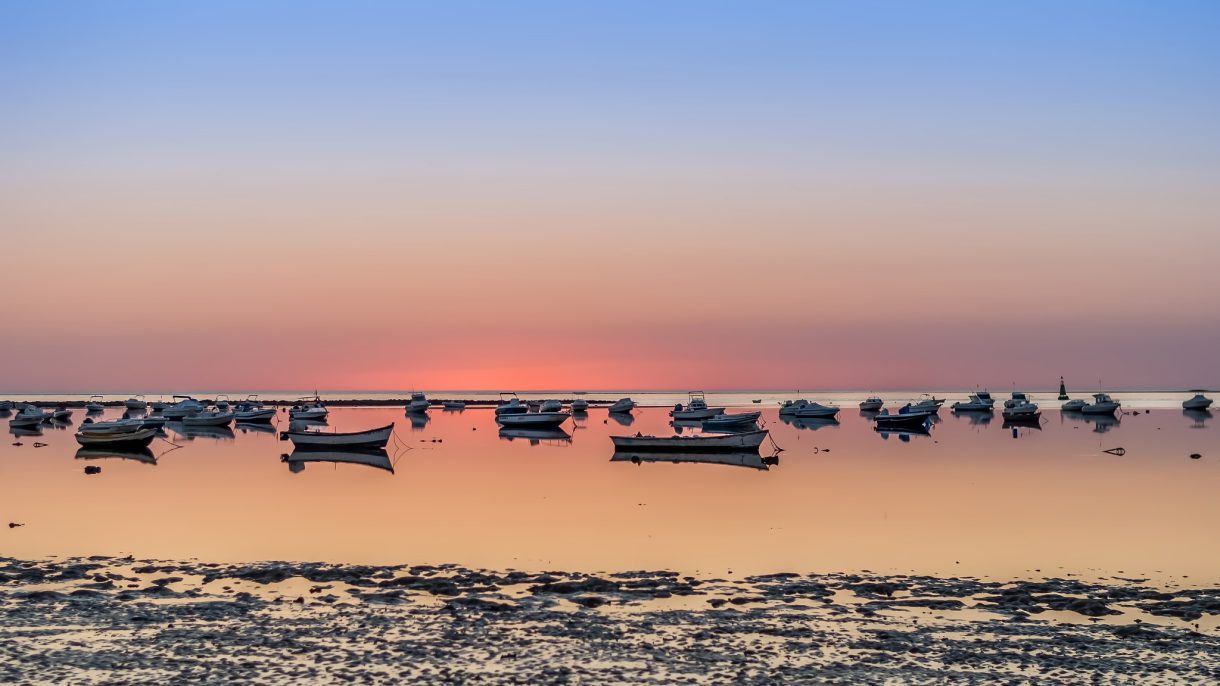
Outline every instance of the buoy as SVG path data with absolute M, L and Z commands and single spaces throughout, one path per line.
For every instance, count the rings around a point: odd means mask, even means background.
M 1104 450 L 1105 453 L 1117 456 L 1122 456 L 1126 454 L 1125 448 L 1120 447 Z
M 1059 393 L 1058 400 L 1069 400 L 1064 381 L 1064 377 L 1060 377 Z

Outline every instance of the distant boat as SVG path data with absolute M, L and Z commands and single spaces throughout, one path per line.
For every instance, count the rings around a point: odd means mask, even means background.
M 710 436 L 709 435 L 661 437 L 638 434 L 634 436 L 610 436 L 617 451 L 694 453 L 699 452 L 736 452 L 746 450 L 757 450 L 769 432 L 765 428 L 760 430 L 742 433 L 733 433 Z
M 570 407 L 573 412 L 587 412 L 589 408 L 589 403 L 586 399 L 578 398 L 573 400 Z
M 684 407 L 680 402 L 668 413 L 675 419 L 708 419 L 724 412 L 725 408 L 721 407 L 714 408 L 707 405 L 704 393 L 700 391 L 689 391 L 688 396 L 688 402 Z
M 891 414 L 888 409 L 883 409 L 873 418 L 874 428 L 879 430 L 890 429 L 898 429 L 918 427 L 924 427 L 934 413 L 927 410 L 917 410 L 909 403 L 899 409 L 897 413 Z
M 1074 399 L 1064 403 L 1061 406 L 1061 411 L 1070 412 L 1079 412 L 1088 404 L 1086 400 L 1082 399 Z
M 174 403 L 162 410 L 162 415 L 170 419 L 181 419 L 187 416 L 203 411 L 205 407 L 203 403 L 189 396 L 180 396 L 173 396 Z
M 147 409 L 148 404 L 145 400 L 143 395 L 136 395 L 126 400 L 124 404 L 127 409 L 136 409 L 138 410 Z
M 1010 398 L 1004 402 L 1004 408 L 1011 408 L 1020 403 L 1032 402 L 1032 396 L 1024 392 L 1013 391 Z
M 884 406 L 884 401 L 879 397 L 874 395 L 869 397 L 859 403 L 859 409 L 862 411 L 880 411 Z
M 987 402 L 976 393 L 970 395 L 966 402 L 955 402 L 950 408 L 956 412 L 989 412 L 993 411 L 993 402 Z
M 1206 410 L 1212 405 L 1213 400 L 1205 396 L 1202 390 L 1190 391 L 1195 394 L 1192 398 L 1185 400 L 1182 404 L 1183 409 L 1190 410 Z
M 708 464 L 750 468 L 761 471 L 767 471 L 771 463 L 778 463 L 778 458 L 764 458 L 756 451 L 730 451 L 710 453 L 690 453 L 631 451 L 616 451 L 611 458 L 611 462 L 630 462 L 638 465 L 643 463 Z
M 510 414 L 519 414 L 528 412 L 529 407 L 519 399 L 515 393 L 507 392 L 500 392 L 501 402 L 495 407 L 495 414 L 498 416 Z
M 52 421 L 58 421 L 62 422 L 67 421 L 72 417 L 73 411 L 66 408 L 67 407 L 60 406 L 51 413 L 51 417 Z
M 1038 405 L 1027 400 L 1017 400 L 1016 402 L 1010 401 L 1006 401 L 1002 414 L 1005 421 L 1014 423 L 1021 422 L 1036 422 L 1040 416 Z
M 405 409 L 407 413 L 425 413 L 428 411 L 430 404 L 423 392 L 412 392 L 408 403 Z
M 619 399 L 608 407 L 608 411 L 611 413 L 630 413 L 636 407 L 636 403 L 629 397 L 625 397 Z
M 451 411 L 460 411 L 466 409 L 466 403 L 462 401 L 447 401 L 442 404 L 444 410 Z
M 297 404 L 292 407 L 289 412 L 290 419 L 311 420 L 318 420 L 325 419 L 329 413 L 328 409 L 324 406 L 319 396 L 316 395 L 312 397 L 303 397 L 298 400 Z
M 704 430 L 727 429 L 732 429 L 755 425 L 757 421 L 761 416 L 761 412 L 744 412 L 746 413 L 722 414 L 702 421 L 702 427 Z
M 85 406 L 87 413 L 94 414 L 103 412 L 105 408 L 102 395 L 92 395 Z
M 315 431 L 302 431 L 290 430 L 285 433 L 297 449 L 318 450 L 329 450 L 353 448 L 384 448 L 392 435 L 394 423 L 383 427 L 363 431 L 343 433 Z
M 0 403 L 0 411 L 11 411 L 14 406 L 13 402 L 9 400 L 2 400 Z
M 290 470 L 295 473 L 302 471 L 306 463 L 317 462 L 324 462 L 338 464 L 353 464 L 369 466 L 392 473 L 394 469 L 389 457 L 384 449 L 357 450 L 353 449 L 309 449 L 307 450 L 296 450 L 292 453 L 283 457 L 283 461 L 289 464 Z
M 185 417 L 181 420 L 184 427 L 228 427 L 233 421 L 235 417 L 235 413 L 230 411 L 222 411 L 218 409 L 198 413 Z
M 543 401 L 540 406 L 538 411 L 544 413 L 562 412 L 563 408 L 563 402 L 552 399 Z
M 1085 414 L 1096 415 L 1112 415 L 1121 407 L 1120 403 L 1112 399 L 1108 394 L 1102 393 L 1093 394 L 1094 402 L 1083 406 L 1079 411 Z
M 41 409 L 31 404 L 26 404 L 22 408 L 14 417 L 9 420 L 10 427 L 35 427 L 39 426 L 43 423 L 52 419 L 52 414 Z
M 815 402 L 810 402 L 804 399 L 785 401 L 781 406 L 779 412 L 780 416 L 788 416 L 802 418 L 833 418 L 839 413 L 840 408 L 833 406 L 828 406 Z
M 762 399 L 752 399 L 752 401 L 751 402 L 755 404 L 760 404 L 762 401 Z
M 502 414 L 496 417 L 496 422 L 505 427 L 555 428 L 561 425 L 572 416 L 566 412 L 541 411 L 528 413 Z
M 231 401 L 227 395 L 221 394 L 212 402 L 213 406 L 222 411 L 227 411 L 231 405 Z
M 234 420 L 239 423 L 269 423 L 276 417 L 276 408 L 268 408 L 263 405 L 256 394 L 250 394 L 245 400 L 238 403 L 234 412 Z
M 912 404 L 913 411 L 926 411 L 934 413 L 938 412 L 940 408 L 946 401 L 945 399 L 939 399 L 934 396 L 927 394 L 923 394 L 919 400 Z
M 149 404 L 149 408 L 155 412 L 164 410 L 171 406 L 171 403 L 166 403 L 162 399 Z
M 87 447 L 107 446 L 138 447 L 147 447 L 157 435 L 157 430 L 150 428 L 141 428 L 130 431 L 117 433 L 95 433 L 79 432 L 74 435 L 80 445 Z

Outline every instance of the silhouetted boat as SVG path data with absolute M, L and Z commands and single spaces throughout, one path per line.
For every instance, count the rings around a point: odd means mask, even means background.
M 1037 423 L 1040 417 L 1040 413 L 1038 405 L 1027 400 L 1014 399 L 1014 401 L 1006 402 L 1002 411 L 1002 415 L 1006 423 Z
M 1203 390 L 1193 390 L 1189 392 L 1195 393 L 1193 397 L 1182 402 L 1183 409 L 1190 410 L 1206 410 L 1212 405 L 1213 400 L 1205 396 Z
M 638 434 L 634 436 L 610 436 L 616 451 L 657 452 L 735 452 L 753 449 L 757 450 L 769 432 L 764 429 L 749 432 L 711 435 L 661 437 Z
M 104 399 L 102 395 L 92 395 L 86 403 L 85 407 L 87 414 L 95 414 L 104 412 L 105 408 L 103 402 Z
M 589 408 L 589 403 L 586 399 L 578 398 L 573 400 L 570 406 L 571 412 L 587 412 Z
M 447 401 L 442 403 L 443 409 L 447 411 L 463 411 L 466 407 L 466 403 L 462 401 Z
M 412 392 L 409 400 L 405 408 L 406 413 L 426 413 L 431 405 L 423 392 Z
M 234 421 L 244 424 L 263 423 L 269 423 L 276 417 L 276 409 L 265 407 L 259 399 L 257 394 L 250 394 L 245 400 L 238 403 L 234 411 Z
M 127 433 L 144 428 L 157 428 L 159 427 L 146 426 L 144 420 L 131 418 L 106 421 L 94 421 L 87 417 L 79 427 L 79 432 L 99 435 L 104 434 Z
M 530 408 L 518 398 L 515 393 L 507 392 L 501 392 L 500 395 L 501 400 L 494 410 L 496 416 L 526 413 Z
M 802 399 L 793 401 L 789 400 L 780 405 L 779 416 L 784 416 L 804 418 L 833 418 L 839 413 L 840 408 L 833 406 L 828 406 Z
M 297 449 L 322 450 L 329 450 L 359 448 L 365 449 L 372 448 L 384 448 L 393 432 L 394 423 L 386 426 L 364 431 L 343 433 L 314 431 L 295 431 L 291 430 L 285 433 Z

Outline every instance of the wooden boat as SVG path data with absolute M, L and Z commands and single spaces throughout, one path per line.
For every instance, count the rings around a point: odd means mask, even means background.
M 365 431 L 341 433 L 336 432 L 302 431 L 291 430 L 285 433 L 297 449 L 328 450 L 355 448 L 385 448 L 393 431 L 394 423 L 386 426 Z
M 647 452 L 639 451 L 616 451 L 611 458 L 611 462 L 630 462 L 638 465 L 643 463 L 704 464 L 712 464 L 747 468 L 763 471 L 769 470 L 769 462 L 777 461 L 760 456 L 758 452 L 740 451 L 709 453 Z
M 288 463 L 291 471 L 295 473 L 302 471 L 306 463 L 315 462 L 327 462 L 337 464 L 354 464 L 372 467 L 393 473 L 394 469 L 389 457 L 384 449 L 342 449 L 300 450 L 299 445 L 297 450 L 290 454 L 282 457 L 282 461 Z
M 140 428 L 128 432 L 116 433 L 93 433 L 79 432 L 74 435 L 80 445 L 87 447 L 116 447 L 120 446 L 129 448 L 134 447 L 147 447 L 157 435 L 157 430 L 148 428 Z
M 616 451 L 649 452 L 678 452 L 682 453 L 703 452 L 737 452 L 750 449 L 757 450 L 769 433 L 765 428 L 755 431 L 713 435 L 659 437 L 640 434 L 633 436 L 610 436 Z
M 534 412 L 516 414 L 498 415 L 495 420 L 504 427 L 517 428 L 554 428 L 559 426 L 570 418 L 570 413 L 564 412 Z

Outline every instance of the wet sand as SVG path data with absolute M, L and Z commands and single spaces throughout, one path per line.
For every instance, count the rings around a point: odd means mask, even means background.
M 289 563 L 215 564 L 95 557 L 29 561 L 0 558 L 0 683 L 64 683 L 389 683 L 411 680 L 433 683 L 735 683 L 1037 683 L 1041 684 L 1214 683 L 1220 679 L 1220 588 L 1158 588 L 1141 579 L 1113 579 L 1096 584 L 1071 579 L 1001 582 L 971 578 L 787 573 L 741 578 L 695 578 L 668 570 L 591 574 L 474 570 L 456 566 L 369 566 Z

